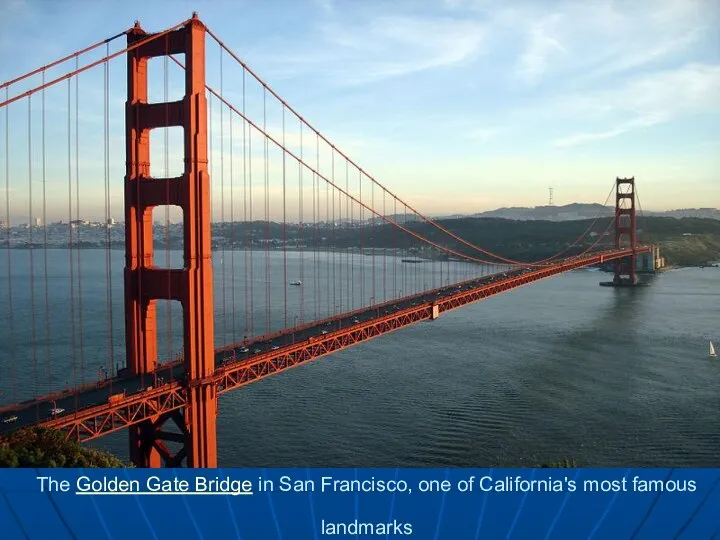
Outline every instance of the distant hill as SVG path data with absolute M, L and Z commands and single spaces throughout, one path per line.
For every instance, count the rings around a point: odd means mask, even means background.
M 597 217 L 611 217 L 614 212 L 614 207 L 597 204 L 573 203 L 562 206 L 512 207 L 499 209 L 473 214 L 467 217 L 487 217 L 519 220 L 573 221 L 587 219 L 593 219 Z M 694 208 L 692 209 L 682 209 L 658 212 L 644 211 L 643 215 L 648 216 L 681 218 L 700 218 L 720 220 L 720 209 L 710 208 Z M 446 216 L 446 218 L 457 218 L 463 216 Z

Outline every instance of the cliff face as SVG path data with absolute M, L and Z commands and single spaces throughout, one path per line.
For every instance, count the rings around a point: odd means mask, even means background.
M 678 266 L 691 266 L 706 265 L 712 263 L 720 263 L 720 238 L 716 235 L 706 234 L 702 235 L 684 236 L 666 239 L 660 242 L 661 251 L 666 260 L 667 264 Z

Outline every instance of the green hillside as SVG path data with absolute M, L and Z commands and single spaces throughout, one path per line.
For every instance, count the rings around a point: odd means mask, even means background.
M 438 224 L 471 243 L 510 259 L 531 261 L 549 257 L 567 248 L 566 254 L 571 255 L 585 250 L 601 236 L 598 247 L 610 247 L 614 242 L 609 219 L 553 222 L 545 221 L 512 220 L 497 218 L 465 218 L 438 220 Z M 297 225 L 266 224 L 261 222 L 251 224 L 235 223 L 234 228 L 229 224 L 215 226 L 216 249 L 224 245 L 228 248 L 232 245 L 238 250 L 251 245 L 257 249 L 267 238 L 276 240 L 275 247 L 281 247 L 281 238 L 287 238 L 288 246 L 304 249 L 393 248 L 409 249 L 424 257 L 441 258 L 447 255 L 443 253 L 389 224 L 351 228 L 343 223 L 335 226 L 304 224 L 302 228 Z M 703 265 L 720 260 L 720 220 L 696 218 L 638 217 L 638 237 L 640 242 L 659 244 L 668 264 L 677 265 Z M 443 246 L 464 254 L 477 256 L 477 253 L 430 224 L 422 222 L 407 222 L 407 229 Z M 591 232 L 579 246 L 570 247 L 571 243 L 589 228 Z M 221 245 L 216 240 L 225 238 Z

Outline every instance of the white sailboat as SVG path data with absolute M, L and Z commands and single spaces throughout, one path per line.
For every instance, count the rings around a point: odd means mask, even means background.
M 712 358 L 716 358 L 717 356 L 714 345 L 713 345 L 712 341 L 710 341 L 709 348 L 709 357 Z

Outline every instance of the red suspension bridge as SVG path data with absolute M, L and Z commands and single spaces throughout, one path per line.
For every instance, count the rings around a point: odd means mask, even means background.
M 569 270 L 614 262 L 616 284 L 636 284 L 636 256 L 652 250 L 637 243 L 635 178 L 616 179 L 605 204 L 615 192 L 615 216 L 594 220 L 584 233 L 555 255 L 538 261 L 517 261 L 484 249 L 418 212 L 365 171 L 292 108 L 195 16 L 161 33 L 147 34 L 140 25 L 3 84 L 0 100 L 4 130 L 5 219 L 2 239 L 6 286 L 2 297 L 7 306 L 0 342 L 3 399 L 1 433 L 36 424 L 63 431 L 73 440 L 86 441 L 126 428 L 130 433 L 130 458 L 138 466 L 216 467 L 216 422 L 219 395 L 312 360 L 418 322 L 435 319 L 450 310 Z M 117 133 L 125 131 L 124 191 L 113 180 L 122 174 Z M 218 65 L 207 65 L 206 41 L 216 50 Z M 114 222 L 113 209 L 124 207 L 124 224 Z M 127 97 L 114 94 L 119 80 L 126 81 Z M 125 259 L 124 266 L 117 255 L 124 246 Z M 119 100 L 127 99 L 120 116 Z M 157 253 L 165 250 L 164 266 Z

